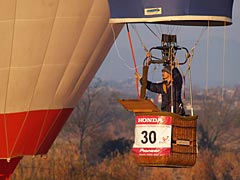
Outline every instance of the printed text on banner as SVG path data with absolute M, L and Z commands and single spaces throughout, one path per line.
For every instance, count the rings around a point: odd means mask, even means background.
M 148 115 L 146 116 L 136 116 L 135 137 L 134 146 L 133 144 L 133 149 L 132 149 L 135 154 L 139 156 L 166 156 L 170 155 L 171 149 L 171 141 L 172 121 L 172 117 L 168 116 L 153 116 Z

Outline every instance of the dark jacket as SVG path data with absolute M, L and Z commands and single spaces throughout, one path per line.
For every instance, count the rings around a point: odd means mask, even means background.
M 177 68 L 173 68 L 173 108 L 173 112 L 181 115 L 185 115 L 185 111 L 183 105 L 182 98 L 181 100 L 182 84 L 183 82 L 181 74 Z M 162 98 L 161 110 L 171 112 L 171 86 L 166 82 L 154 83 L 150 81 L 147 81 L 147 89 L 153 92 L 161 94 Z M 165 85 L 165 89 L 164 87 Z

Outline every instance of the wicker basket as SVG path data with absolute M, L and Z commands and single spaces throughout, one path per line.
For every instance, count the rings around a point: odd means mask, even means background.
M 135 113 L 136 116 L 140 116 L 144 115 L 145 116 L 149 115 L 166 116 L 171 116 L 172 118 L 172 133 L 171 148 L 171 152 L 169 156 L 135 156 L 136 161 L 138 165 L 147 166 L 151 166 L 174 167 L 189 167 L 194 165 L 196 161 L 197 155 L 196 129 L 197 123 L 197 116 L 180 116 L 176 114 L 167 112 L 152 112 L 142 113 L 138 112 L 140 113 Z

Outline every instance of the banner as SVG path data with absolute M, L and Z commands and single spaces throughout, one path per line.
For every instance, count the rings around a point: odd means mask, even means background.
M 134 144 L 132 150 L 136 155 L 141 156 L 166 156 L 170 155 L 171 149 L 171 145 L 172 123 L 172 117 L 168 116 L 136 116 L 135 137 L 135 139 Z

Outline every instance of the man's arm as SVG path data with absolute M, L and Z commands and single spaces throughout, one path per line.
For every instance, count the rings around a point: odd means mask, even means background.
M 147 81 L 147 89 L 153 92 L 162 94 L 163 90 L 163 84 L 162 82 L 158 83 L 154 83 L 150 81 Z M 136 78 L 141 81 L 140 82 L 142 85 L 142 77 L 138 74 L 140 73 L 135 73 Z

